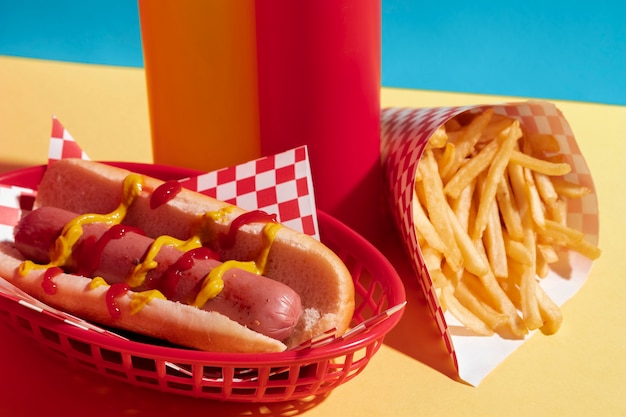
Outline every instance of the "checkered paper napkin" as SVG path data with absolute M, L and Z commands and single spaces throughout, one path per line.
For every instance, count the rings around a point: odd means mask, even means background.
M 299 147 L 282 153 L 196 176 L 183 178 L 179 181 L 185 187 L 241 207 L 248 210 L 262 210 L 276 215 L 280 222 L 294 229 L 310 235 L 319 241 L 319 232 L 308 155 L 306 147 Z M 36 191 L 22 187 L 0 184 L 0 242 L 12 242 L 14 228 L 23 214 L 32 209 Z M 0 279 L 0 295 L 33 310 L 86 330 L 121 337 L 81 319 L 51 307 L 28 295 L 7 281 Z M 57 118 L 53 118 L 48 165 L 64 158 L 75 158 L 90 159 Z
M 491 107 L 498 113 L 519 119 L 527 133 L 553 134 L 558 141 L 567 161 L 572 167 L 572 172 L 565 177 L 586 186 L 592 191 L 582 199 L 573 199 L 568 202 L 568 224 L 584 232 L 589 243 L 598 244 L 598 205 L 592 178 L 569 125 L 559 110 L 551 103 L 532 101 L 530 102 L 443 108 L 383 108 L 381 130 L 382 134 L 381 151 L 384 163 L 385 181 L 395 222 L 410 257 L 420 284 L 436 321 L 447 349 L 462 379 L 473 385 L 478 385 L 486 375 L 523 343 L 523 340 L 506 340 L 497 335 L 489 337 L 468 335 L 454 317 L 444 312 L 438 301 L 434 286 L 420 253 L 411 207 L 418 163 L 429 138 L 436 129 L 453 117 L 466 111 L 479 111 Z M 561 305 L 576 293 L 583 284 L 591 268 L 591 261 L 576 253 L 568 253 L 571 273 L 563 277 L 556 271 L 551 271 L 548 277 L 541 280 L 540 284 L 556 303 Z

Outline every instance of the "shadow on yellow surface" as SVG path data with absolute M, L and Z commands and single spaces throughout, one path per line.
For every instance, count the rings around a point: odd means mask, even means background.
M 385 338 L 385 345 L 390 347 L 432 368 L 454 380 L 460 381 L 452 359 L 447 352 L 422 290 L 419 286 L 418 279 L 414 271 L 407 253 L 399 237 L 389 220 L 388 228 L 389 232 L 381 242 L 377 245 L 381 251 L 393 265 L 404 283 L 407 301 L 403 316 L 399 323 Z

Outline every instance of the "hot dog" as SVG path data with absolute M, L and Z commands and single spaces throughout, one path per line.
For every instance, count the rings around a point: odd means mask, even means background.
M 216 311 L 260 333 L 279 340 L 287 338 L 297 323 L 301 312 L 300 296 L 288 286 L 239 268 L 228 268 L 222 276 L 224 286 L 221 292 L 199 307 L 209 311 Z M 139 229 L 123 227 L 109 227 L 102 223 L 91 223 L 83 226 L 83 232 L 75 244 L 71 256 L 64 269 L 68 272 L 90 277 L 103 277 L 108 284 L 126 283 L 135 268 L 154 242 L 152 238 L 143 235 Z M 160 247 L 154 258 L 158 265 L 146 274 L 145 279 L 130 286 L 134 292 L 157 290 L 169 300 L 194 305 L 204 278 L 213 270 L 222 264 L 217 254 L 206 248 L 187 252 L 189 256 L 183 256 L 183 252 L 171 246 L 164 245 Z M 78 215 L 62 209 L 47 206 L 39 208 L 25 216 L 18 224 L 15 231 L 15 247 L 28 259 L 44 265 L 50 262 L 50 249 L 61 234 L 63 227 Z
M 262 216 L 157 179 L 100 163 L 65 158 L 49 166 L 37 191 L 35 209 L 16 229 L 16 248 L 3 247 L 0 251 L 0 274 L 19 287 L 46 302 L 88 319 L 202 350 L 235 351 L 280 351 L 334 328 L 339 335 L 347 330 L 354 308 L 354 289 L 349 271 L 335 254 L 315 239 L 269 221 Z M 225 268 L 234 275 L 238 266 L 253 264 L 255 274 L 245 273 L 245 279 L 222 277 L 223 288 L 211 301 L 183 304 L 198 295 L 207 281 L 199 278 L 179 279 L 183 286 L 175 286 L 162 275 L 186 250 L 161 247 L 156 264 L 161 266 L 149 271 L 141 283 L 122 283 L 129 277 L 110 255 L 126 251 L 112 246 L 100 255 L 107 260 L 91 270 L 89 275 L 114 275 L 107 285 L 95 286 L 90 278 L 78 275 L 82 271 L 73 250 L 63 263 L 64 272 L 57 271 L 51 279 L 48 267 L 23 271 L 26 258 L 44 264 L 55 257 L 45 253 L 46 242 L 34 240 L 34 236 L 56 236 L 61 228 L 65 230 L 75 215 L 84 220 L 79 227 L 84 234 L 71 244 L 77 248 L 76 253 L 118 223 L 142 231 L 130 234 L 133 241 L 143 241 L 143 250 L 138 243 L 134 250 L 144 252 L 163 236 L 186 243 L 196 241 L 227 264 L 234 263 L 235 268 Z M 259 306 L 259 301 L 269 295 L 283 294 L 273 306 L 278 330 L 273 333 L 272 326 L 263 325 L 254 330 L 256 322 L 268 317 Z M 253 294 L 247 283 L 257 287 L 266 279 L 272 283 L 259 294 Z M 248 322 L 237 310 L 242 307 L 254 312 Z M 227 299 L 229 291 L 237 297 L 247 298 L 238 305 Z M 118 318 L 110 314 L 111 299 L 120 312 Z M 218 260 L 206 260 L 205 268 L 210 271 Z M 45 283 L 55 285 L 55 293 L 46 292 Z M 112 296 L 119 284 L 128 286 Z M 130 263 L 137 264 L 135 252 Z M 57 218 L 50 222 L 46 217 Z

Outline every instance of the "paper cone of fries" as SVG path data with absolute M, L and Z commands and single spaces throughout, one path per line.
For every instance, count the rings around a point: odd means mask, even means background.
M 560 306 L 584 284 L 593 260 L 598 256 L 598 206 L 592 178 L 569 125 L 559 110 L 551 103 L 531 101 L 527 102 L 444 108 L 387 108 L 382 111 L 382 157 L 386 186 L 394 219 L 447 348 L 462 380 L 475 385 L 538 329 L 547 334 L 557 331 L 561 323 Z

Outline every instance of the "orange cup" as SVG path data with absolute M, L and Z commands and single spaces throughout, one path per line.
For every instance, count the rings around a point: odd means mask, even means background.
M 255 13 L 254 2 L 223 0 L 170 0 L 164 1 L 138 0 L 153 148 L 154 163 L 185 167 L 210 171 L 260 157 L 258 97 L 256 54 Z

